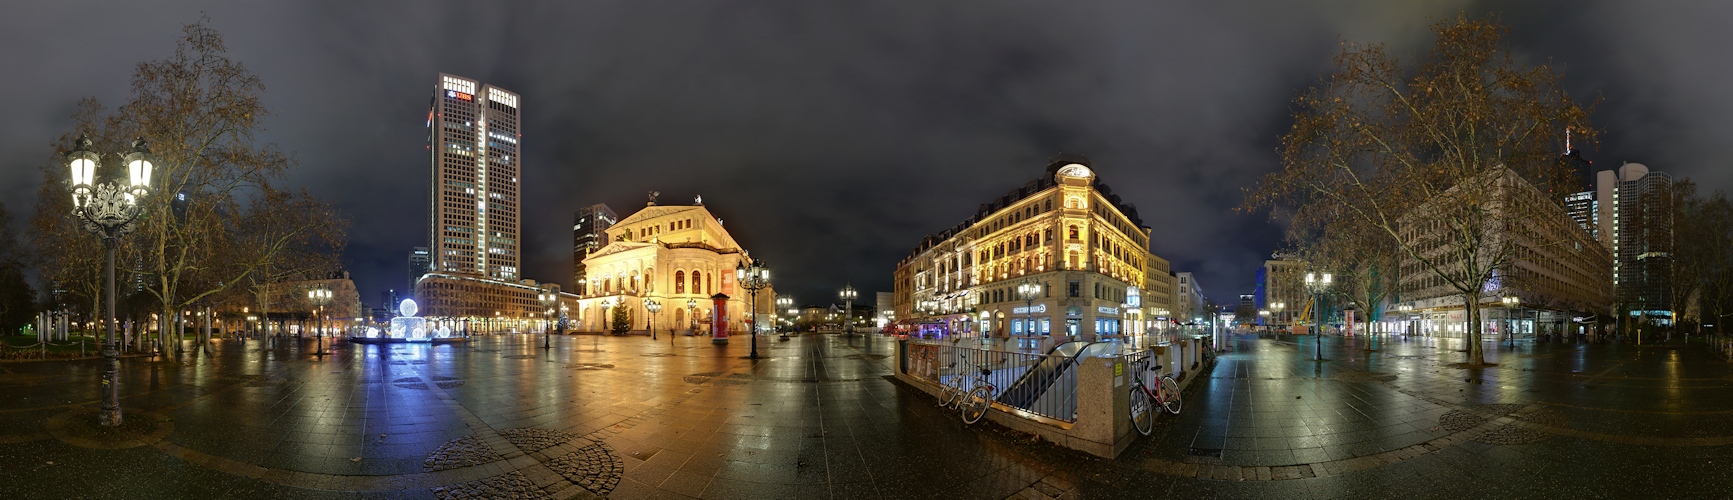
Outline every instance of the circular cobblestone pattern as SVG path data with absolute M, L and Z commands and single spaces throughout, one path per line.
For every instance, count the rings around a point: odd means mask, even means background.
M 695 384 L 700 384 L 708 382 L 713 378 L 721 374 L 721 372 L 705 372 L 701 373 L 697 373 L 683 377 L 684 381 Z
M 535 452 L 567 442 L 579 437 L 565 432 L 536 428 L 516 428 L 500 431 L 498 434 L 526 453 Z
M 425 459 L 423 469 L 428 472 L 460 468 L 498 461 L 504 458 L 478 437 L 471 435 L 450 441 L 440 446 Z
M 431 490 L 435 498 L 444 499 L 534 499 L 551 498 L 522 473 L 517 470 L 503 474 L 478 480 L 438 487 Z
M 598 495 L 606 496 L 617 486 L 623 474 L 623 462 L 620 456 L 609 446 L 604 443 L 578 438 L 578 442 L 588 442 L 576 452 L 548 461 L 546 465 L 569 481 Z
M 611 364 L 593 363 L 589 363 L 575 363 L 567 364 L 567 369 L 580 370 L 602 370 L 615 368 L 615 365 Z
M 1512 424 L 1498 427 L 1476 438 L 1475 441 L 1487 444 L 1502 445 L 1513 445 L 1535 443 L 1551 437 L 1551 433 Z M 1512 415 L 1517 421 L 1526 423 L 1552 427 L 1562 427 L 1565 423 L 1565 416 L 1558 412 L 1550 409 L 1543 409 L 1522 415 Z

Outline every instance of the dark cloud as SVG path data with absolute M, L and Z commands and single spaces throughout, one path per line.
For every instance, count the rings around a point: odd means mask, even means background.
M 1047 157 L 1061 151 L 1088 154 L 1101 174 L 1155 229 L 1154 248 L 1179 270 L 1196 270 L 1206 290 L 1219 298 L 1251 290 L 1255 265 L 1279 244 L 1279 230 L 1260 217 L 1233 214 L 1243 187 L 1274 167 L 1276 139 L 1286 127 L 1291 95 L 1323 76 L 1339 40 L 1383 43 L 1411 56 L 1430 43 L 1427 24 L 1465 12 L 1475 16 L 1498 6 L 1461 2 L 1162 2 L 619 2 L 340 2 L 316 3 L 215 2 L 91 5 L 75 2 L 13 7 L 0 40 L 14 101 L 12 119 L 0 124 L 5 200 L 28 200 L 51 138 L 70 124 L 65 115 L 80 96 L 123 101 L 132 63 L 167 55 L 181 26 L 205 11 L 228 39 L 232 54 L 264 78 L 274 111 L 266 138 L 297 154 L 301 167 L 292 180 L 337 201 L 356 221 L 349 261 L 365 294 L 404 286 L 406 251 L 426 240 L 427 182 L 424 120 L 431 88 L 439 71 L 469 76 L 520 92 L 525 98 L 525 274 L 541 280 L 569 281 L 571 213 L 580 206 L 603 201 L 624 214 L 642 206 L 644 191 L 661 190 L 664 203 L 683 203 L 699 193 L 742 242 L 778 269 L 784 286 L 804 301 L 828 300 L 845 279 L 866 291 L 888 291 L 892 267 L 923 234 L 940 231 L 970 215 L 978 204 L 1038 175 Z M 1512 39 L 1522 57 L 1561 64 L 1574 93 L 1607 97 L 1596 120 L 1610 131 L 1595 158 L 1605 165 L 1627 160 L 1698 179 L 1713 189 L 1733 186 L 1733 170 L 1720 165 L 1717 140 L 1733 131 L 1733 98 L 1721 91 L 1733 65 L 1721 52 L 1733 36 L 1718 26 L 1733 6 L 1686 4 L 1572 2 L 1516 6 L 1496 13 L 1513 27 Z

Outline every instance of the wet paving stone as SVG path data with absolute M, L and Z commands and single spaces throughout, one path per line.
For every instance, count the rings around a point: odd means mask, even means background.
M 1325 338 L 1325 362 L 1313 361 L 1313 337 L 1236 337 L 1214 366 L 1194 370 L 1184 413 L 1159 417 L 1154 434 L 1136 439 L 1116 460 L 1089 456 L 991 424 L 968 426 L 922 391 L 887 378 L 897 361 L 895 344 L 881 337 L 797 336 L 786 342 L 760 342 L 767 360 L 744 360 L 745 342 L 716 347 L 706 338 L 560 337 L 544 352 L 540 335 L 479 337 L 467 345 L 331 346 L 335 354 L 319 359 L 291 340 L 272 350 L 220 340 L 211 355 L 181 360 L 127 359 L 121 385 L 129 415 L 153 418 L 157 431 L 121 450 L 95 447 L 47 431 L 50 422 L 94 409 L 99 365 L 85 362 L 4 363 L 0 419 L 13 428 L 0 434 L 0 498 L 535 498 L 559 496 L 738 498 L 1050 498 L 1727 497 L 1733 480 L 1720 464 L 1733 449 L 1733 369 L 1695 344 L 1676 349 L 1607 345 L 1521 343 L 1487 352 L 1496 367 L 1461 368 L 1460 343 L 1449 339 L 1380 339 L 1370 352 L 1363 338 Z M 1584 470 L 1631 470 L 1616 480 L 1580 474 Z

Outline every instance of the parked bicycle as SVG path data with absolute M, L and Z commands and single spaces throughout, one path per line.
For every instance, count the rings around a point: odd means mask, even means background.
M 1154 391 L 1144 384 L 1143 372 L 1146 370 L 1138 369 L 1134 371 L 1134 383 L 1131 389 L 1130 417 L 1134 426 L 1139 433 L 1146 436 L 1151 434 L 1155 415 L 1162 409 L 1176 415 L 1181 411 L 1181 395 L 1177 384 L 1171 376 L 1163 375 Z M 1160 371 L 1161 366 L 1155 366 L 1151 371 Z M 1160 405 L 1160 409 L 1152 407 L 1152 403 Z
M 977 365 L 979 369 L 979 376 L 974 378 L 975 382 L 973 386 L 961 399 L 958 403 L 962 418 L 966 424 L 973 424 L 979 421 L 990 408 L 997 388 L 989 380 L 992 371 L 982 365 Z

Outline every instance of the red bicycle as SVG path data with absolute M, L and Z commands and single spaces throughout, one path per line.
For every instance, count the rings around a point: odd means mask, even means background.
M 1143 370 L 1134 370 L 1134 382 L 1131 392 L 1130 417 L 1135 428 L 1142 435 L 1150 435 L 1153 430 L 1154 416 L 1162 409 L 1177 415 L 1181 410 L 1181 395 L 1177 384 L 1171 376 L 1163 375 L 1153 391 L 1144 383 Z M 1158 371 L 1162 367 L 1158 365 L 1149 371 Z M 1158 404 L 1160 408 L 1156 408 L 1152 403 Z

